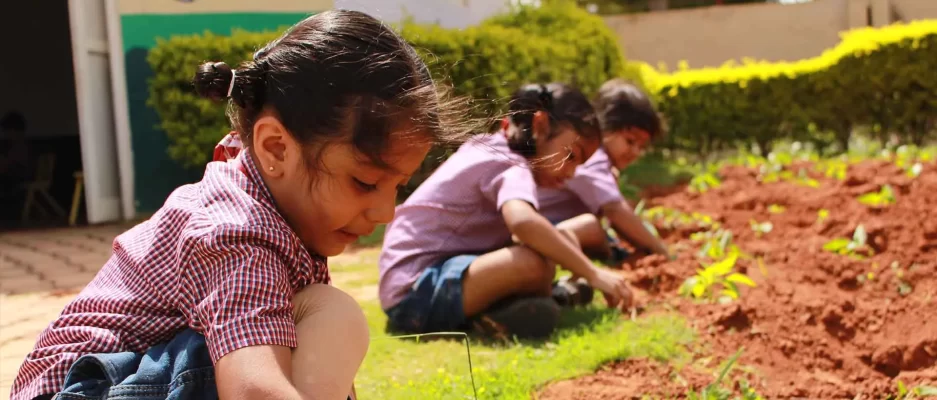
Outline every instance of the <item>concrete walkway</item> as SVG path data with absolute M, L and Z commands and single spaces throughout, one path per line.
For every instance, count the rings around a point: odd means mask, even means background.
M 130 225 L 106 226 L 24 232 L 0 233 L 0 400 L 9 399 L 11 387 L 22 361 L 32 348 L 38 335 L 60 312 L 64 307 L 95 275 L 110 256 L 114 237 L 127 229 Z M 330 268 L 333 272 L 333 285 L 347 291 L 360 301 L 374 301 L 378 288 L 372 284 L 362 285 L 354 283 L 360 274 L 335 274 L 344 265 L 377 264 L 377 249 L 350 252 L 330 259 Z
M 0 234 L 0 399 L 8 399 L 13 381 L 25 356 L 32 348 L 36 337 L 58 314 L 67 302 L 90 281 L 109 256 L 113 238 L 127 227 L 115 225 L 110 226 L 4 233 Z

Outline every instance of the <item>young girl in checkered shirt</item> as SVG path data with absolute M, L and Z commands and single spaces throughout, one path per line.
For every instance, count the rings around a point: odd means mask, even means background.
M 368 328 L 362 311 L 352 298 L 331 286 L 325 257 L 340 254 L 347 245 L 393 218 L 397 190 L 417 170 L 433 143 L 460 139 L 461 134 L 448 128 L 449 106 L 442 101 L 424 63 L 404 40 L 377 20 L 359 12 L 328 11 L 306 19 L 256 53 L 254 59 L 234 69 L 223 63 L 206 63 L 199 68 L 194 81 L 198 93 L 213 99 L 229 99 L 228 116 L 245 150 L 226 162 L 210 162 L 200 182 L 178 188 L 153 217 L 115 238 L 113 255 L 95 278 L 41 334 L 14 382 L 12 399 L 58 398 L 237 399 L 345 399 L 353 388 L 353 378 L 368 348 Z

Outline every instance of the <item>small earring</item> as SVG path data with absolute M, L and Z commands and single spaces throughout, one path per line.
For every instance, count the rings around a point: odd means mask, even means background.
M 273 171 L 274 169 L 274 167 L 273 166 L 269 166 L 268 169 L 269 171 Z

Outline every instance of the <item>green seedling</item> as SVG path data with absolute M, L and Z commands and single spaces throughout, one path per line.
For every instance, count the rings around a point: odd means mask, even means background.
M 786 211 L 786 207 L 783 206 L 778 204 L 770 204 L 768 208 L 768 212 L 772 214 L 782 214 Z
M 732 242 L 733 236 L 731 231 L 720 229 L 695 233 L 690 238 L 695 241 L 705 241 L 698 255 L 701 258 L 707 257 L 713 260 L 722 259 L 726 257 L 729 251 L 738 249 Z
M 905 271 L 900 267 L 900 263 L 898 261 L 894 261 L 890 266 L 894 276 L 897 283 L 897 289 L 898 293 L 902 296 L 907 296 L 913 292 L 913 286 L 909 282 L 905 280 Z M 912 270 L 916 266 L 913 264 L 908 267 L 908 271 Z
M 687 400 L 728 400 L 733 398 L 733 390 L 730 388 L 737 385 L 731 384 L 727 386 L 722 384 L 744 350 L 744 346 L 736 352 L 726 363 L 722 368 L 714 381 L 702 389 L 698 392 L 691 391 L 686 393 Z M 737 382 L 742 397 L 735 397 L 735 399 L 746 400 L 759 400 L 764 399 L 753 390 L 746 380 Z
M 842 181 L 845 180 L 849 164 L 845 159 L 841 158 L 831 159 L 819 162 L 816 165 L 816 169 L 820 171 L 828 178 Z
M 816 188 L 820 186 L 819 182 L 811 178 L 807 175 L 805 170 L 801 169 L 796 176 L 794 172 L 788 170 L 776 172 L 771 172 L 763 176 L 762 182 L 767 183 L 773 183 L 779 181 L 783 181 L 788 182 L 802 186 Z
M 643 214 L 645 206 L 645 202 L 643 199 L 634 207 L 634 214 L 642 218 L 642 223 L 647 230 L 653 235 L 658 238 L 660 237 L 659 233 L 653 223 L 649 221 L 645 218 L 643 218 Z
M 689 278 L 684 282 L 679 291 L 681 295 L 698 299 L 713 299 L 717 294 L 716 289 L 720 286 L 718 301 L 723 304 L 739 298 L 738 284 L 742 284 L 751 287 L 757 286 L 749 277 L 744 274 L 733 271 L 740 254 L 737 249 L 732 249 L 727 256 L 723 259 L 697 270 L 697 274 Z
M 859 260 L 866 258 L 863 253 L 872 255 L 873 251 L 867 246 L 868 235 L 863 225 L 859 225 L 855 230 L 852 239 L 842 238 L 836 238 L 824 244 L 823 249 L 826 251 L 850 257 Z
M 894 192 L 890 185 L 885 184 L 878 192 L 865 193 L 856 199 L 863 204 L 872 207 L 886 207 L 895 203 L 896 200 Z
M 910 389 L 909 390 L 902 380 L 897 381 L 897 393 L 886 398 L 890 400 L 909 400 L 921 398 L 937 397 L 937 387 L 921 385 Z
M 773 229 L 773 224 L 769 221 L 760 223 L 755 220 L 750 221 L 751 228 L 755 233 L 758 238 L 766 234 L 771 232 Z
M 664 207 L 655 207 L 645 210 L 642 208 L 640 214 L 636 208 L 636 215 L 640 215 L 645 219 L 656 223 L 669 229 L 678 226 L 688 226 L 692 225 L 703 228 L 714 227 L 718 227 L 718 223 L 714 221 L 712 217 L 695 212 L 691 214 L 687 214 L 680 211 Z
M 819 225 L 826 221 L 829 218 L 830 214 L 829 210 L 825 209 L 819 209 L 817 215 L 817 225 Z
M 700 193 L 704 193 L 711 189 L 718 188 L 721 184 L 721 180 L 712 172 L 705 172 L 697 175 L 692 178 L 689 184 L 689 188 L 691 192 Z

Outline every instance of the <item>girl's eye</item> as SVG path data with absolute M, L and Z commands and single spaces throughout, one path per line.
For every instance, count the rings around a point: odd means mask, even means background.
M 354 178 L 355 183 L 362 189 L 365 191 L 369 192 L 377 190 L 377 186 L 374 184 L 369 184 L 362 181 L 356 178 Z
M 575 154 L 574 152 L 570 150 L 567 155 L 566 160 L 571 161 L 573 161 L 575 158 Z

